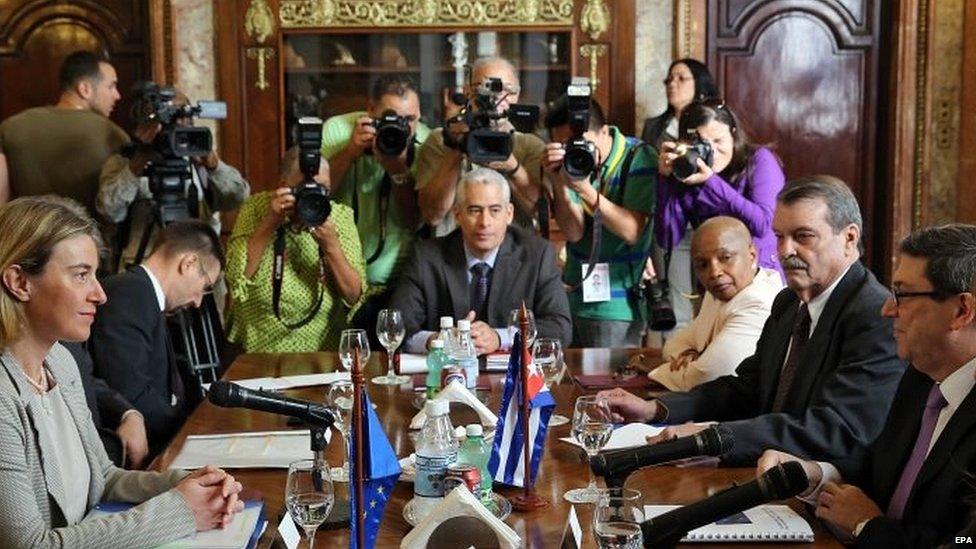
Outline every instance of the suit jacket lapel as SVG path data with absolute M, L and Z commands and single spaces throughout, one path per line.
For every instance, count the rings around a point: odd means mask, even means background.
M 448 287 L 454 318 L 459 319 L 466 317 L 471 308 L 470 301 L 470 290 L 467 275 L 466 260 L 463 246 L 463 242 L 460 230 L 456 230 L 446 243 L 446 261 L 443 268 Z
M 502 326 L 496 326 L 492 320 L 497 318 L 506 319 L 509 312 L 504 305 L 509 302 L 507 293 L 510 289 L 511 277 L 517 269 L 517 265 L 512 264 L 515 259 L 515 251 L 513 247 L 513 239 L 509 230 L 499 249 L 492 271 L 491 280 L 488 297 L 487 312 L 488 318 L 481 319 L 493 327 L 507 327 L 507 319 Z M 531 308 L 532 304 L 527 302 L 527 307 Z
M 767 355 L 767 360 L 772 361 L 761 372 L 762 378 L 763 410 L 767 411 L 771 409 L 775 396 L 781 371 L 784 364 L 791 339 L 793 327 L 798 309 L 798 297 L 790 290 L 791 298 L 784 307 L 785 311 L 775 321 L 775 326 L 771 329 L 773 338 L 770 346 L 771 350 Z

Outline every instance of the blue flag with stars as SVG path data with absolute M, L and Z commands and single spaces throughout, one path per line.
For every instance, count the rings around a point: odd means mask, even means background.
M 365 453 L 363 461 L 364 467 L 364 514 L 365 548 L 358 548 L 357 520 L 355 520 L 356 498 L 355 484 L 350 481 L 350 518 L 351 528 L 350 549 L 373 549 L 386 504 L 401 472 L 399 462 L 371 404 L 367 392 L 363 389 L 361 402 L 363 407 L 363 446 Z M 350 434 L 350 479 L 357 479 L 355 432 Z

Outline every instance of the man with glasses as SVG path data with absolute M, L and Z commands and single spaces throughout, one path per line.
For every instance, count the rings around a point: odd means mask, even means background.
M 108 277 L 102 283 L 108 300 L 97 311 L 89 344 L 96 375 L 104 380 L 134 406 L 145 419 L 152 457 L 165 446 L 199 400 L 200 391 L 197 378 L 178 364 L 166 325 L 166 314 L 185 307 L 199 307 L 205 293 L 209 292 L 224 267 L 224 255 L 215 231 L 204 220 L 173 221 L 159 232 L 153 252 L 142 264 L 122 273 Z
M 461 145 L 468 129 L 464 123 L 449 120 L 442 129 L 433 130 L 418 153 L 417 188 L 422 218 L 432 227 L 434 236 L 444 236 L 456 228 L 451 212 L 455 199 L 455 190 L 461 175 L 475 167 L 462 150 Z M 514 216 L 515 225 L 535 231 L 536 206 L 541 193 L 540 164 L 545 145 L 541 139 L 533 134 L 515 131 L 512 137 L 512 152 L 507 160 L 487 163 L 487 167 L 494 169 L 504 176 L 510 186 L 515 205 Z M 469 97 L 473 97 L 474 90 L 490 79 L 500 79 L 503 88 L 496 100 L 496 112 L 506 112 L 511 104 L 518 103 L 521 90 L 516 70 L 509 61 L 499 57 L 479 58 L 471 67 L 470 86 L 466 91 Z M 501 119 L 496 129 L 502 131 L 514 130 L 508 119 Z
M 650 442 L 693 434 L 706 427 L 686 421 L 718 421 L 734 435 L 733 449 L 721 458 L 729 465 L 753 465 L 766 448 L 777 448 L 796 455 L 829 460 L 844 458 L 872 443 L 880 433 L 906 364 L 898 358 L 890 319 L 878 318 L 877 312 L 890 294 L 859 261 L 862 224 L 858 203 L 848 186 L 837 178 L 821 175 L 793 180 L 778 194 L 773 226 L 788 287 L 777 295 L 752 356 L 742 361 L 734 373 L 703 384 L 688 392 L 668 392 L 649 402 L 619 389 L 604 392 L 614 409 L 624 419 L 673 424 Z
M 463 176 L 458 186 L 454 215 L 460 230 L 445 237 L 418 242 L 391 301 L 391 306 L 402 311 L 406 330 L 405 350 L 409 352 L 425 352 L 430 341 L 436 337 L 441 315 L 471 321 L 471 336 L 479 356 L 510 347 L 511 341 L 508 331 L 509 313 L 523 303 L 533 312 L 539 337 L 557 338 L 567 345 L 571 335 L 571 323 L 568 304 L 552 249 L 548 242 L 529 232 L 510 226 L 514 213 L 508 182 L 496 171 L 486 168 L 477 168 Z
M 895 401 L 881 434 L 870 448 L 830 463 L 803 461 L 811 486 L 803 498 L 817 506 L 816 515 L 834 525 L 841 533 L 855 537 L 857 547 L 931 547 L 952 541 L 952 534 L 965 525 L 972 498 L 971 474 L 976 470 L 976 310 L 976 226 L 956 224 L 919 230 L 901 242 L 899 264 L 893 275 L 892 293 L 881 309 L 881 315 L 893 321 L 899 356 L 911 362 L 896 392 Z M 781 462 L 799 459 L 787 453 L 769 450 L 759 459 L 759 473 Z

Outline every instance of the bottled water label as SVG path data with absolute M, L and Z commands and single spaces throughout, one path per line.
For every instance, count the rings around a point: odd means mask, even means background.
M 444 476 L 449 465 L 457 461 L 457 451 L 450 454 L 438 456 L 423 456 L 416 453 L 416 470 L 414 488 L 415 495 L 423 497 L 444 497 Z
M 466 387 L 471 390 L 475 390 L 478 380 L 479 370 L 478 359 L 475 357 L 466 356 L 468 357 L 458 358 L 457 362 L 459 366 L 464 372 L 466 379 Z

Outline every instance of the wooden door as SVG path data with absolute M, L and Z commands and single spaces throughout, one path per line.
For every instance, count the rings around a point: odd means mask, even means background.
M 784 163 L 787 178 L 820 173 L 835 175 L 850 184 L 861 205 L 865 223 L 866 260 L 872 260 L 872 241 L 883 242 L 884 219 L 882 210 L 875 221 L 876 199 L 881 187 L 877 162 L 883 153 L 877 127 L 878 109 L 881 2 L 877 0 L 839 0 L 825 1 L 791 0 L 713 0 L 709 1 L 706 46 L 708 65 L 714 72 L 724 97 L 743 121 L 756 143 L 771 143 Z
M 38 2 L 30 0 L 12 0 L 0 6 L 0 121 L 27 108 L 55 103 L 59 95 L 58 72 L 62 61 L 71 52 L 82 49 L 107 53 L 119 76 L 119 89 L 124 97 L 111 116 L 123 128 L 130 127 L 126 97 L 133 83 L 150 77 L 149 63 L 148 4 L 145 0 L 119 0 Z

